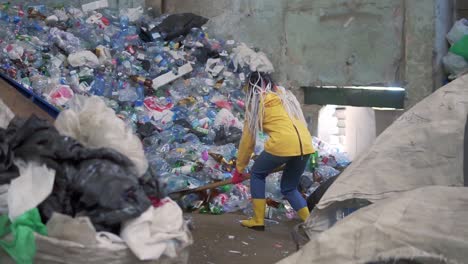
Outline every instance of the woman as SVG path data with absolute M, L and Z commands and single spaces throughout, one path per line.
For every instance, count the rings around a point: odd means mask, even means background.
M 305 200 L 298 190 L 299 180 L 305 169 L 310 154 L 314 152 L 312 145 L 312 139 L 307 127 L 300 105 L 292 93 L 279 86 L 274 85 L 269 76 L 255 71 L 249 78 L 249 82 L 246 86 L 246 115 L 243 133 L 239 149 L 236 169 L 233 173 L 232 183 L 239 183 L 243 181 L 243 174 L 253 152 L 258 131 L 268 134 L 269 138 L 265 145 L 265 149 L 256 160 L 251 170 L 251 191 L 254 215 L 251 219 L 242 221 L 241 225 L 250 228 L 263 231 L 266 202 L 265 195 L 265 178 L 275 169 L 285 164 L 281 182 L 281 192 L 304 222 L 310 214 Z

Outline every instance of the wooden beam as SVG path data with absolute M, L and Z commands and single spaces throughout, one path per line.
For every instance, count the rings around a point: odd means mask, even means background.
M 347 88 L 331 88 L 309 87 L 303 87 L 304 91 L 305 101 L 304 99 L 305 104 L 328 105 L 326 104 L 347 106 L 368 107 L 390 108 L 403 109 L 406 93 L 404 90 L 399 91 L 397 90 L 375 90 L 369 89 Z
M 4 80 L 0 78 L 0 97 L 3 101 L 11 110 L 15 115 L 21 117 L 26 118 L 34 114 L 39 117 L 47 120 L 53 123 L 55 119 L 45 111 L 24 95 Z

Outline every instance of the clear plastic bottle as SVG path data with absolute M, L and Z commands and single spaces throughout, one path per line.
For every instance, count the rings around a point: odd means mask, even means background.
M 137 98 L 138 98 L 137 101 L 138 102 L 142 104 L 143 104 L 143 102 L 145 98 L 145 93 L 144 95 L 145 89 L 143 86 L 144 85 L 138 85 L 137 90 L 136 88 Z
M 99 72 L 98 72 L 92 86 L 91 93 L 98 96 L 103 96 L 105 91 L 106 83 L 105 77 L 104 77 L 103 73 Z
M 138 95 L 134 87 L 129 86 L 129 87 L 119 90 L 119 101 L 124 102 L 134 102 L 138 100 Z
M 71 88 L 76 92 L 80 92 L 80 83 L 78 73 L 74 70 L 72 71 L 71 71 L 68 77 L 68 81 L 70 85 Z
M 198 194 L 194 193 L 183 196 L 178 203 L 179 205 L 182 209 L 190 211 L 190 210 L 197 209 L 201 204 L 203 200 L 202 200 Z

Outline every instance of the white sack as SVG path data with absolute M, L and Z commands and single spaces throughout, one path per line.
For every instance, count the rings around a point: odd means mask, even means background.
M 14 114 L 2 100 L 0 98 L 0 128 L 5 128 L 9 125 L 10 121 L 14 118 Z
M 468 75 L 465 75 L 441 88 L 406 112 L 379 136 L 370 150 L 352 163 L 340 176 L 325 194 L 317 206 L 321 210 L 336 202 L 354 199 L 362 199 L 374 202 L 391 197 L 402 192 L 422 187 L 435 185 L 444 186 L 463 186 L 463 145 L 465 125 L 468 113 Z
M 114 111 L 106 105 L 102 99 L 98 97 L 75 96 L 70 102 L 70 108 L 61 112 L 55 122 L 55 126 L 60 134 L 74 138 L 87 147 L 94 148 L 111 148 L 126 156 L 135 164 L 139 176 L 143 175 L 146 171 L 148 167 L 148 162 L 145 156 L 141 142 L 137 136 L 127 127 L 124 122 L 116 116 Z
M 138 218 L 124 223 L 121 233 L 122 238 L 137 257 L 141 260 L 153 260 L 158 259 L 162 256 L 175 257 L 177 253 L 192 243 L 192 239 L 185 223 L 182 211 L 178 205 L 172 199 L 167 198 L 163 201 L 163 205 L 157 208 L 151 207 Z
M 70 216 L 57 213 L 53 213 L 51 219 L 47 222 L 47 226 L 48 236 L 59 239 L 80 243 L 84 245 L 92 246 L 97 244 L 96 235 L 96 231 L 92 223 L 88 217 L 78 217 L 74 218 Z
M 47 168 L 45 165 L 40 165 L 34 162 L 25 163 L 23 162 L 15 161 L 15 165 L 18 167 L 20 176 L 17 178 L 11 181 L 10 187 L 8 191 L 8 199 L 9 217 L 12 221 L 26 212 L 36 207 L 48 197 L 51 193 L 53 188 L 55 177 L 55 170 Z
M 312 263 L 316 264 L 345 263 L 361 264 L 385 260 L 391 261 L 402 259 L 413 260 L 419 263 L 465 263 L 468 258 L 468 207 L 468 189 L 464 187 L 454 187 L 432 186 L 406 192 L 362 209 L 347 217 L 330 229 L 316 236 L 298 252 L 279 262 L 279 264 L 295 264 Z

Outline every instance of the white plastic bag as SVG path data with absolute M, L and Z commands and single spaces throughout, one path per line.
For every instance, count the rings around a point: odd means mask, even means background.
M 451 45 L 452 45 L 461 39 L 464 35 L 468 35 L 468 19 L 463 18 L 455 23 L 454 25 L 447 35 L 447 39 Z
M 14 114 L 2 100 L 0 98 L 0 128 L 6 128 L 10 122 L 14 117 Z
M 238 47 L 234 48 L 231 58 L 235 67 L 235 71 L 237 71 L 238 67 L 242 68 L 246 65 L 248 65 L 251 71 L 257 71 L 261 72 L 270 73 L 274 72 L 274 68 L 272 64 L 264 52 L 256 52 L 248 47 L 245 43 L 241 43 Z
M 141 260 L 155 260 L 165 255 L 169 257 L 176 257 L 179 251 L 192 244 L 192 239 L 190 233 L 184 220 L 182 211 L 178 205 L 168 197 L 162 201 L 163 205 L 157 208 L 151 207 L 138 218 L 124 223 L 121 233 L 121 237 L 136 256 Z
M 96 235 L 97 237 L 96 231 L 93 225 L 88 217 L 78 217 L 74 218 L 70 216 L 57 213 L 53 213 L 52 217 L 47 223 L 48 236 L 59 239 L 78 243 L 89 246 L 93 246 L 97 244 Z
M 8 213 L 8 193 L 9 185 L 0 185 L 0 215 L 2 215 Z
M 40 165 L 34 162 L 25 163 L 20 161 L 15 161 L 15 164 L 18 168 L 20 173 L 19 177 L 11 181 L 10 187 L 8 191 L 8 199 L 9 217 L 12 221 L 26 212 L 36 207 L 50 195 L 53 188 L 55 177 L 55 170 L 47 168 L 45 165 Z
M 93 68 L 95 68 L 100 65 L 100 62 L 98 58 L 95 54 L 90 51 L 86 50 L 82 51 L 80 51 L 73 53 L 68 56 L 68 63 L 73 67 L 81 67 L 85 66 Z
M 96 148 L 111 148 L 128 157 L 135 165 L 139 176 L 143 175 L 148 168 L 148 162 L 145 156 L 141 142 L 137 136 L 127 127 L 123 121 L 116 116 L 114 111 L 105 104 L 103 100 L 96 96 L 90 97 L 80 96 L 76 95 L 70 102 L 70 109 L 61 112 L 55 121 L 55 126 L 62 135 L 69 136 L 76 139 L 87 147 Z
M 120 16 L 126 16 L 128 17 L 130 22 L 134 22 L 141 18 L 143 16 L 144 12 L 143 8 L 140 5 L 139 7 L 133 8 L 129 8 L 121 9 L 120 12 Z
M 455 76 L 468 70 L 468 62 L 462 57 L 457 55 L 450 52 L 445 56 L 443 58 L 443 63 L 444 67 L 447 72 L 448 73 Z
M 242 129 L 243 125 L 229 110 L 222 108 L 219 112 L 216 117 L 214 123 L 214 128 L 218 128 L 222 126 L 228 128 L 232 126 L 237 128 Z

